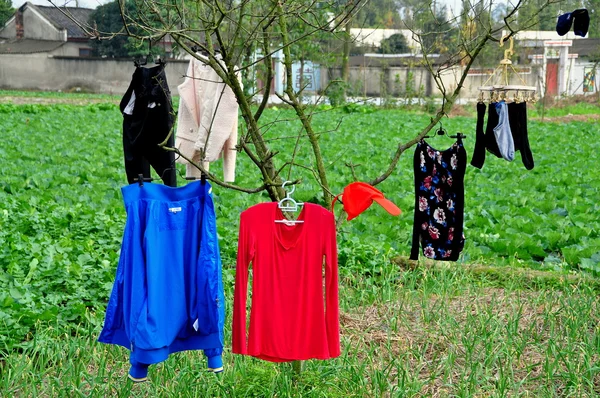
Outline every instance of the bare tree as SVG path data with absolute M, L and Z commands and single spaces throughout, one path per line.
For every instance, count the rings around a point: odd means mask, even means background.
M 212 174 L 208 174 L 211 181 L 224 187 L 250 193 L 254 193 L 266 190 L 272 200 L 278 200 L 286 195 L 281 188 L 282 182 L 293 176 L 292 170 L 299 168 L 307 170 L 321 188 L 324 202 L 330 203 L 333 195 L 330 188 L 332 170 L 327 165 L 333 159 L 324 159 L 319 138 L 324 132 L 316 132 L 311 120 L 317 108 L 302 101 L 304 85 L 294 86 L 292 68 L 303 48 L 310 48 L 322 37 L 336 37 L 347 44 L 349 22 L 365 4 L 365 0 L 348 1 L 258 0 L 134 0 L 135 7 L 125 7 L 125 0 L 118 0 L 125 29 L 120 32 L 97 32 L 90 26 L 83 26 L 91 36 L 101 39 L 119 34 L 137 38 L 141 41 L 152 41 L 169 34 L 181 49 L 198 58 L 192 47 L 196 46 L 208 54 L 208 63 L 233 91 L 239 104 L 244 122 L 237 149 L 249 157 L 256 168 L 260 183 L 253 187 L 225 183 Z M 421 45 L 426 67 L 434 79 L 437 89 L 443 100 L 441 106 L 426 125 L 409 141 L 395 143 L 395 151 L 387 167 L 375 176 L 357 175 L 352 169 L 352 175 L 375 186 L 392 174 L 402 154 L 426 135 L 451 109 L 460 93 L 470 68 L 488 43 L 499 40 L 501 30 L 509 31 L 509 37 L 517 32 L 516 18 L 523 1 L 519 1 L 508 11 L 500 23 L 492 23 L 490 17 L 491 3 L 471 3 L 465 0 L 462 14 L 453 20 L 455 48 L 443 65 L 437 66 L 431 60 L 427 37 L 448 34 L 449 24 L 441 24 L 437 32 L 435 24 L 428 24 L 428 31 L 420 30 L 418 26 L 412 26 L 415 38 Z M 281 50 L 286 78 L 284 93 L 278 95 L 280 100 L 295 110 L 295 117 L 301 124 L 300 131 L 274 138 L 271 133 L 273 124 L 286 122 L 282 119 L 261 125 L 261 118 L 270 98 L 270 88 L 274 77 L 273 55 Z M 257 70 L 264 87 L 257 91 L 244 91 L 235 74 L 244 73 L 252 69 Z M 462 68 L 455 88 L 449 91 L 441 77 L 447 70 L 458 66 Z M 280 152 L 274 149 L 278 140 L 291 140 L 295 143 L 290 151 Z M 299 148 L 309 148 L 310 155 L 300 160 Z M 430 0 L 427 6 L 434 17 L 437 13 L 434 1 Z M 204 171 L 201 164 L 195 166 Z

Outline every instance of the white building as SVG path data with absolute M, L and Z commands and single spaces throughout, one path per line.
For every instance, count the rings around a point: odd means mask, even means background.
M 49 54 L 63 56 L 85 57 L 91 55 L 91 49 L 88 38 L 83 30 L 65 14 L 72 15 L 77 21 L 87 22 L 93 10 L 79 7 L 65 7 L 57 8 L 53 6 L 42 6 L 27 2 L 22 5 L 0 30 L 0 54 Z
M 412 53 L 420 53 L 420 48 L 418 42 L 414 39 L 412 30 L 406 29 L 387 29 L 365 28 L 350 28 L 350 34 L 355 41 L 356 46 L 367 47 L 380 47 L 382 40 L 386 39 L 395 34 L 401 34 L 405 37 L 407 44 L 411 50 Z
M 542 69 L 538 86 L 540 93 L 553 96 L 566 95 L 575 95 L 598 92 L 596 79 L 599 69 L 597 62 L 600 57 L 600 39 L 589 39 L 574 35 L 572 31 L 563 36 L 559 36 L 555 31 L 523 31 L 516 34 L 515 39 L 520 54 L 524 54 L 533 65 L 541 65 Z

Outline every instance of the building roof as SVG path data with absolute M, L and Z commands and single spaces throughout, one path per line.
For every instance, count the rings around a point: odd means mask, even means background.
M 595 59 L 600 58 L 600 38 L 595 38 L 591 39 L 587 38 L 583 39 L 573 40 L 571 45 L 568 50 L 569 54 L 576 54 L 580 57 Z M 544 45 L 542 40 L 534 46 L 522 47 L 525 48 L 529 48 L 529 54 L 544 54 Z
M 0 54 L 27 54 L 51 52 L 64 44 L 64 41 L 35 40 L 36 39 L 0 39 Z
M 58 29 L 67 29 L 67 38 L 89 38 L 73 19 L 82 24 L 86 24 L 88 21 L 93 9 L 78 7 L 60 7 L 35 5 L 28 2 L 22 7 L 33 7 L 45 17 Z
M 522 30 L 514 34 L 514 39 L 520 41 L 530 40 L 534 41 L 555 40 L 580 40 L 585 38 L 575 35 L 573 31 L 570 31 L 561 37 L 555 30 L 548 31 Z M 502 33 L 502 37 L 506 36 L 509 32 L 503 29 Z
M 572 47 L 569 50 L 570 53 L 575 53 L 583 57 L 598 58 L 600 55 L 600 39 L 594 38 L 595 39 L 575 40 L 574 39 Z

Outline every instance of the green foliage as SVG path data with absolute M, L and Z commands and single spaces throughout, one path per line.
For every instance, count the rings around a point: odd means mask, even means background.
M 2 158 L 10 162 L 10 168 L 4 167 L 0 173 L 0 336 L 0 346 L 11 346 L 16 343 L 27 345 L 31 328 L 36 322 L 54 320 L 70 328 L 85 320 L 88 308 L 96 308 L 110 290 L 118 254 L 118 248 L 123 226 L 123 212 L 118 191 L 121 181 L 115 179 L 114 170 L 120 163 L 118 127 L 109 115 L 119 112 L 114 104 L 99 104 L 80 107 L 60 105 L 53 106 L 0 104 L 1 125 L 8 132 L 0 152 Z M 90 153 L 80 150 L 86 146 Z
M 105 4 L 98 6 L 92 13 L 88 22 L 93 27 L 102 35 L 106 35 L 115 34 L 108 40 L 90 40 L 95 56 L 104 56 L 113 58 L 146 56 L 149 52 L 149 46 L 147 42 L 143 42 L 133 37 L 128 37 L 123 23 L 123 19 L 120 13 L 120 8 L 118 0 L 114 0 Z M 131 17 L 139 18 L 145 23 L 151 23 L 146 16 L 141 15 L 138 10 L 143 9 L 134 1 L 123 1 L 125 12 Z M 140 22 L 141 26 L 132 25 L 132 21 L 128 21 L 128 30 L 135 35 L 149 34 L 144 29 L 144 24 Z M 161 50 L 157 47 L 151 47 L 151 55 L 160 55 Z
M 342 111 L 346 113 L 359 113 L 366 114 L 375 112 L 379 109 L 375 106 L 362 105 L 355 103 L 347 103 L 342 107 Z
M 590 24 L 587 37 L 592 38 L 600 38 L 600 18 L 597 17 L 598 13 L 600 13 L 600 0 L 584 0 L 583 3 L 583 8 L 587 8 L 590 13 Z M 577 8 L 582 8 L 579 6 L 569 11 L 573 11 Z M 600 51 L 600 49 L 597 50 Z
M 89 23 L 96 29 L 104 34 L 116 32 L 123 32 L 124 28 L 123 22 L 120 13 L 119 3 L 116 1 L 112 1 L 99 6 L 91 13 Z M 93 51 L 95 56 L 120 57 L 126 57 L 129 55 L 126 46 L 128 39 L 126 35 L 117 35 L 109 40 L 91 40 Z M 126 2 L 123 4 L 130 4 L 130 2 Z
M 15 11 L 16 10 L 12 8 L 12 4 L 11 0 L 0 0 L 0 28 L 2 28 L 7 21 L 12 17 Z
M 435 53 L 441 54 L 452 53 L 457 51 L 460 40 L 461 39 L 457 38 L 459 31 L 453 23 L 447 19 L 447 15 L 443 6 L 435 15 L 426 15 L 418 21 L 420 31 L 424 33 L 421 36 L 423 51 L 430 54 Z
M 341 105 L 345 103 L 346 93 L 345 95 L 346 89 L 346 83 L 340 80 L 339 81 L 335 81 L 330 84 L 326 89 L 325 94 L 327 96 L 330 105 L 335 107 Z
M 407 41 L 403 34 L 397 33 L 381 41 L 381 45 L 380 52 L 384 54 L 398 54 L 409 53 L 410 49 L 407 43 Z
M 389 28 L 399 29 L 404 27 L 398 11 L 400 7 L 399 1 L 395 0 L 369 0 L 359 7 L 359 11 L 355 18 L 355 27 L 374 28 Z

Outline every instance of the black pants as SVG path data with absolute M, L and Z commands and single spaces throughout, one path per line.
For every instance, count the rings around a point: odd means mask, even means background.
M 140 173 L 145 177 L 150 177 L 150 165 L 162 179 L 165 185 L 175 187 L 177 182 L 175 165 L 173 152 L 167 151 L 158 146 L 167 137 L 174 123 L 173 107 L 164 69 L 164 64 L 149 68 L 137 67 L 133 74 L 131 83 L 120 103 L 120 109 L 123 115 L 123 143 L 125 167 L 128 183 L 133 183 Z M 168 141 L 167 146 L 174 146 L 174 138 L 172 134 Z M 134 93 L 135 101 L 131 107 L 132 97 Z

